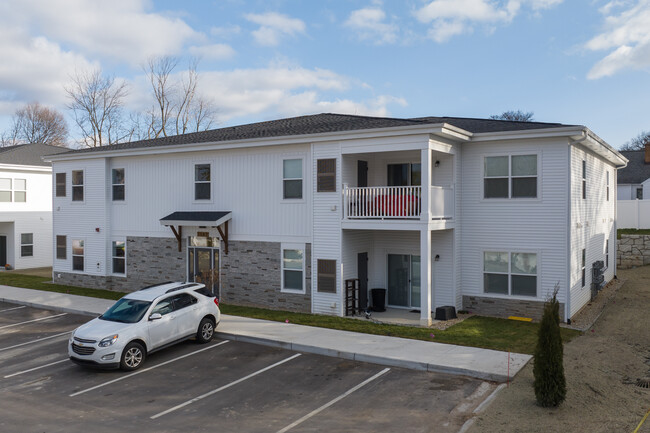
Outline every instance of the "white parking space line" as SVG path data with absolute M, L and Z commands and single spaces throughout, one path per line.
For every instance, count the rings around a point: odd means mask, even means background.
M 152 420 L 175 411 L 224 390 L 262 373 L 296 358 L 302 354 L 298 353 L 290 357 L 257 371 L 235 381 L 185 402 L 150 417 Z
M 8 378 L 19 375 L 27 373 L 44 368 L 54 365 L 69 361 L 68 357 L 65 359 L 61 360 L 44 365 L 26 370 L 18 372 L 8 375 L 4 376 L 4 378 Z
M 0 310 L 0 313 L 4 312 L 9 311 L 25 308 L 27 307 L 25 306 L 18 306 L 20 307 L 15 307 L 2 310 Z
M 373 376 L 344 393 L 322 406 L 299 419 L 291 424 L 280 430 L 276 433 L 284 433 L 295 427 L 310 418 L 314 416 L 336 403 L 354 392 L 388 372 L 391 368 L 386 368 Z
M 75 393 L 69 395 L 69 397 L 74 397 L 88 392 L 111 384 L 116 382 L 130 378 L 139 374 L 143 373 L 179 360 L 213 348 L 220 346 L 229 342 L 229 340 L 225 340 L 214 345 L 207 347 L 173 359 L 169 360 L 157 365 L 139 370 L 132 373 L 104 383 Z
M 45 320 L 53 318 L 63 316 L 68 314 L 66 313 L 63 313 L 59 314 L 45 317 L 17 323 L 1 326 L 0 325 L 0 329 L 4 329 L 7 328 L 21 325 L 34 322 Z
M 0 347 L 0 352 L 3 351 L 12 349 L 23 346 L 32 344 L 46 340 L 63 336 L 71 333 L 73 331 L 70 331 L 66 332 L 50 336 L 41 338 L 34 340 L 22 343 L 7 347 L 1 348 Z

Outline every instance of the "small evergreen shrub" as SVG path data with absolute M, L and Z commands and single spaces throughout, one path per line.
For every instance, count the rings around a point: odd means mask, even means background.
M 534 389 L 537 402 L 543 407 L 555 407 L 561 404 L 566 398 L 566 383 L 563 365 L 563 347 L 560 329 L 559 303 L 557 299 L 558 286 L 556 286 L 553 297 L 545 303 L 542 320 L 538 332 L 538 340 L 534 355 Z

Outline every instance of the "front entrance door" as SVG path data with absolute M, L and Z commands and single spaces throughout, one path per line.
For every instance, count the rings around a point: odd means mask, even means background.
M 0 266 L 4 266 L 6 265 L 7 255 L 7 248 L 6 241 L 7 237 L 5 236 L 0 236 Z
M 387 278 L 388 284 L 388 305 L 392 306 L 412 308 L 420 308 L 420 256 L 397 254 L 388 254 L 388 274 Z
M 204 284 L 214 295 L 219 297 L 219 250 L 212 248 L 188 248 L 188 281 L 200 283 Z

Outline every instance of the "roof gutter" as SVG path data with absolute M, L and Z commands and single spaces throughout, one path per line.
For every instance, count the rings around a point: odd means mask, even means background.
M 614 164 L 617 169 L 625 168 L 628 163 L 628 159 L 626 158 L 615 149 L 587 128 L 585 126 L 580 132 L 579 138 L 574 138 L 574 136 L 570 136 L 571 139 L 569 143 L 571 145 L 581 145 L 586 148 L 605 158 Z

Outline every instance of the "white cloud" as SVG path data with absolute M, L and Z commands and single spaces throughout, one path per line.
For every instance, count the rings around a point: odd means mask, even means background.
M 493 31 L 495 25 L 510 23 L 521 11 L 522 6 L 527 6 L 534 12 L 561 4 L 563 0 L 506 0 L 502 1 L 488 0 L 433 0 L 413 13 L 420 22 L 430 25 L 427 36 L 439 43 L 445 42 L 453 36 L 466 33 L 471 33 L 477 25 L 482 25 L 488 32 Z
M 650 0 L 639 0 L 636 4 L 616 15 L 610 15 L 613 9 L 622 5 L 618 2 L 611 2 L 600 9 L 605 16 L 605 27 L 604 31 L 587 42 L 585 46 L 588 50 L 595 51 L 611 50 L 608 54 L 594 65 L 587 75 L 588 79 L 596 79 L 613 75 L 620 71 L 627 69 L 642 69 L 650 67 Z
M 215 27 L 210 28 L 210 35 L 223 38 L 228 38 L 232 36 L 237 35 L 241 33 L 241 28 L 237 25 L 227 25 L 229 26 Z
M 280 44 L 280 39 L 284 36 L 294 36 L 305 32 L 306 26 L 302 20 L 296 18 L 292 18 L 286 15 L 273 12 L 262 14 L 246 14 L 245 18 L 249 21 L 259 25 L 258 29 L 252 32 L 253 36 L 258 44 L 266 46 L 276 46 Z
M 212 45 L 191 46 L 188 50 L 191 55 L 202 59 L 211 60 L 220 60 L 230 58 L 235 55 L 235 50 L 230 46 L 226 44 L 210 44 Z
M 344 25 L 355 30 L 359 39 L 372 41 L 376 44 L 393 43 L 397 40 L 398 28 L 395 24 L 386 22 L 386 14 L 381 8 L 381 4 L 378 5 L 356 10 L 351 13 Z

